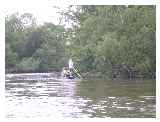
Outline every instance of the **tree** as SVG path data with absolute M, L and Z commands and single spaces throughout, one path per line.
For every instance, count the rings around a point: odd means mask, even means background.
M 66 61 L 65 44 L 65 30 L 63 26 L 51 24 L 52 23 L 46 23 L 42 25 L 37 26 L 35 22 L 36 21 L 32 15 L 28 13 L 27 13 L 20 16 L 17 14 L 12 15 L 6 18 L 6 68 L 8 69 L 12 69 L 14 68 L 20 72 L 22 71 L 25 72 L 46 72 L 54 70 L 60 70 L 64 65 Z M 18 25 L 18 28 L 15 28 L 15 25 Z
M 155 72 L 155 31 L 155 6 L 77 6 L 78 10 L 74 17 L 77 17 L 78 23 L 77 21 L 77 26 L 72 29 L 73 33 L 77 33 L 75 37 L 71 39 L 75 48 L 72 49 L 72 53 L 73 53 L 76 60 L 79 61 L 82 71 L 100 71 L 104 74 L 110 75 L 113 66 L 115 65 L 124 66 L 130 69 L 138 70 L 142 75 L 143 73 L 147 77 Z
M 32 57 L 28 58 L 23 58 L 19 64 L 17 64 L 17 67 L 20 72 L 33 72 L 38 71 L 39 66 L 40 62 L 38 59 L 35 59 Z
M 61 15 L 60 20 L 62 20 L 59 25 L 55 25 L 51 23 L 46 23 L 43 25 L 36 25 L 36 21 L 32 15 L 28 13 L 20 16 L 16 14 L 6 17 L 6 64 L 7 68 L 15 67 L 16 69 L 18 66 L 19 72 L 21 66 L 23 67 L 28 66 L 33 61 L 37 67 L 32 69 L 27 70 L 34 71 L 46 72 L 51 71 L 60 71 L 63 66 L 66 65 L 68 59 L 71 57 L 79 68 L 81 72 L 90 72 L 99 73 L 108 77 L 112 77 L 114 67 L 117 66 L 123 70 L 127 70 L 129 72 L 133 71 L 137 71 L 146 77 L 152 77 L 156 70 L 156 40 L 155 35 L 156 25 L 155 6 L 140 6 L 142 5 L 134 6 L 92 6 L 88 5 L 86 6 L 69 6 L 67 10 L 60 10 Z M 128 77 L 128 73 L 126 73 L 126 77 Z M 16 65 L 18 61 L 19 65 Z M 73 25 L 67 27 L 68 25 Z

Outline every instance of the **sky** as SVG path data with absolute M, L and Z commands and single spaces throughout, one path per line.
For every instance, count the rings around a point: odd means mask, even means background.
M 26 13 L 26 12 L 29 13 L 33 14 L 34 17 L 36 17 L 37 23 L 38 24 L 43 24 L 45 22 L 51 22 L 55 24 L 58 24 L 59 21 L 58 20 L 59 15 L 56 13 L 56 9 L 52 6 L 58 6 L 63 9 L 67 7 L 67 6 L 71 4 L 73 5 L 77 5 L 77 4 L 81 5 L 85 5 L 89 4 L 94 5 L 101 5 L 118 4 L 120 5 L 121 4 L 123 3 L 128 4 L 128 2 L 126 2 L 131 0 L 118 0 L 118 1 L 114 0 L 94 0 L 4 0 L 4 5 L 0 5 L 0 7 L 4 7 L 3 8 L 5 15 L 9 15 L 14 13 L 17 12 L 21 14 Z M 125 1 L 123 2 L 121 2 L 119 3 L 119 1 Z M 131 2 L 135 4 L 137 3 L 135 2 Z M 142 0 L 141 0 L 139 1 L 144 1 Z M 135 0 L 132 0 L 133 1 Z
M 58 17 L 59 19 L 59 15 L 60 14 L 56 13 L 58 9 L 54 8 L 54 6 L 57 6 L 63 9 L 64 9 L 69 5 L 59 4 L 55 4 L 48 1 L 49 2 L 38 2 L 37 0 L 33 0 L 31 1 L 35 1 L 33 2 L 30 1 L 32 0 L 28 0 L 28 2 L 23 2 L 25 3 L 19 2 L 19 0 L 12 0 L 15 1 L 8 6 L 8 7 L 4 9 L 5 15 L 6 17 L 6 15 L 10 15 L 17 12 L 20 14 L 27 13 L 31 13 L 36 18 L 37 24 L 43 24 L 45 22 L 51 22 L 55 24 L 58 24 L 59 22 Z M 18 2 L 15 2 L 20 4 L 15 4 L 14 2 L 16 1 Z

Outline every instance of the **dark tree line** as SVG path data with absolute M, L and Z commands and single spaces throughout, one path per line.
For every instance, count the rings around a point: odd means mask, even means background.
M 89 72 L 87 73 L 99 74 L 100 76 L 115 77 L 122 73 L 124 77 L 128 77 L 132 71 L 142 75 L 147 78 L 155 76 L 156 68 L 156 38 L 155 34 L 156 28 L 156 10 L 155 6 L 142 6 L 137 6 L 70 6 L 67 10 L 63 11 L 60 10 L 61 15 L 63 15 L 61 19 L 72 24 L 72 27 L 67 29 L 61 25 L 55 25 L 50 23 L 46 23 L 43 25 L 36 25 L 36 21 L 34 17 L 30 14 L 26 14 L 22 15 L 14 14 L 6 18 L 6 71 L 15 72 L 13 71 L 22 72 L 38 72 L 59 71 L 66 64 L 69 57 L 72 57 L 76 65 L 81 72 L 84 73 Z M 65 45 L 68 41 L 71 45 Z
M 64 45 L 65 41 L 65 30 L 63 26 L 57 25 L 57 26 L 51 23 L 45 23 L 44 25 L 40 26 L 35 24 L 35 20 L 34 18 L 31 14 L 17 15 L 19 14 L 14 14 L 6 18 L 6 71 L 9 72 L 40 72 L 59 71 L 64 64 L 65 64 L 68 57 L 66 57 Z M 27 24 L 22 22 L 26 21 L 27 19 Z

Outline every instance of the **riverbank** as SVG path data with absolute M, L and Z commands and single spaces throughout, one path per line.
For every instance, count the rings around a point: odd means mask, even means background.
M 46 80 L 44 79 L 48 80 L 47 79 L 60 77 L 61 73 L 62 72 L 47 72 L 37 73 L 33 73 L 29 72 L 31 73 L 6 73 L 5 78 L 7 81 L 12 79 L 13 81 L 13 79 L 17 80 L 36 79 L 41 79 Z M 82 78 L 85 79 L 94 79 L 92 80 L 97 79 L 112 80 L 127 80 L 125 81 L 132 80 L 144 80 L 146 79 L 155 80 L 155 78 L 148 78 L 142 77 L 126 78 L 121 77 L 113 78 L 115 77 L 110 77 L 104 74 L 103 75 L 100 73 L 91 73 L 87 72 L 89 73 L 81 73 Z

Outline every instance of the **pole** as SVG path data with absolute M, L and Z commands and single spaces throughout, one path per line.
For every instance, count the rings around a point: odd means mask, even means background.
M 81 78 L 82 78 L 82 77 L 74 67 L 73 69 L 77 75 Z

